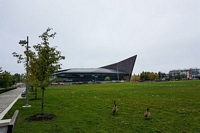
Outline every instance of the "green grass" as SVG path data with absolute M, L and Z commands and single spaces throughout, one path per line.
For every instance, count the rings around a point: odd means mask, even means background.
M 5 117 L 6 118 L 11 118 L 15 110 L 20 110 L 18 120 L 15 128 L 15 132 L 20 133 L 74 133 L 79 132 L 84 133 L 92 133 L 97 132 L 101 133 L 114 132 L 122 132 L 129 133 L 133 132 L 150 133 L 165 132 L 170 133 L 179 132 L 191 133 L 200 132 L 200 81 L 179 81 L 175 82 L 151 82 L 129 83 L 94 84 L 65 86 L 54 86 L 50 87 L 45 90 L 45 98 L 44 109 L 45 113 L 51 113 L 56 115 L 55 119 L 50 121 L 36 122 L 28 122 L 23 119 L 37 113 L 41 113 L 41 100 L 34 100 L 28 101 L 32 108 L 21 108 L 25 103 L 25 99 L 19 99 Z M 112 115 L 113 101 L 115 99 L 119 110 L 115 116 Z M 147 107 L 150 107 L 151 117 L 150 119 L 144 119 L 143 115 Z M 33 95 L 29 94 L 29 98 L 33 98 Z M 39 88 L 39 95 L 41 98 L 41 92 Z

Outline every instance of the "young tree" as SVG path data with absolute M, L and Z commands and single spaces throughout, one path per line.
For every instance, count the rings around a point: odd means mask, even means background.
M 27 58 L 23 58 L 22 55 L 18 55 L 18 54 L 14 52 L 13 55 L 18 58 L 18 62 L 21 63 L 26 63 L 27 59 L 29 62 L 29 63 L 26 68 L 29 74 L 28 75 L 28 79 L 25 80 L 30 84 L 35 87 L 40 87 L 42 90 L 42 100 L 41 113 L 43 116 L 44 112 L 44 92 L 45 88 L 49 86 L 49 85 L 52 81 L 51 78 L 55 71 L 58 71 L 56 70 L 60 69 L 61 63 L 58 62 L 66 58 L 63 56 L 61 56 L 61 52 L 56 50 L 56 47 L 50 47 L 49 44 L 49 40 L 50 38 L 54 38 L 56 34 L 56 32 L 55 32 L 51 34 L 49 32 L 53 29 L 51 28 L 47 28 L 47 29 L 43 34 L 39 36 L 42 40 L 43 41 L 39 44 L 33 46 L 35 52 L 29 49 L 24 52 Z M 27 46 L 25 45 L 21 45 L 24 46 L 27 48 Z M 23 44 L 23 42 L 20 43 Z
M 42 90 L 42 107 L 41 114 L 44 114 L 44 89 L 50 85 L 52 81 L 51 78 L 54 72 L 60 69 L 61 64 L 58 62 L 66 58 L 63 56 L 61 56 L 61 52 L 56 50 L 56 47 L 50 47 L 49 44 L 48 40 L 55 37 L 56 33 L 49 34 L 49 32 L 53 29 L 49 28 L 40 36 L 39 37 L 44 41 L 39 44 L 33 46 L 36 52 L 30 52 L 30 60 L 28 68 L 29 74 L 30 72 L 29 79 L 33 82 L 31 83 L 33 86 L 40 87 Z

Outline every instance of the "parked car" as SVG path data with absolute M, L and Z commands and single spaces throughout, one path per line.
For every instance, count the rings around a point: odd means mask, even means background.
M 60 85 L 64 85 L 64 83 L 63 82 L 59 82 L 56 84 Z
M 54 82 L 50 85 L 64 85 L 66 83 L 62 82 Z

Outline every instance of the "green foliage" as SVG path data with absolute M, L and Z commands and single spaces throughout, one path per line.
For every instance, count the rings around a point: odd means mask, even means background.
M 158 79 L 158 74 L 156 73 L 151 72 L 150 74 L 149 72 L 148 79 L 152 81 L 153 81 L 157 79 Z
M 105 81 L 110 81 L 110 77 L 106 76 L 108 77 L 105 77 Z
M 20 82 L 21 78 L 20 74 L 16 73 L 13 75 L 12 76 L 12 84 L 16 84 L 16 83 Z
M 51 81 L 56 82 L 62 82 L 64 80 L 61 78 L 53 78 L 55 79 L 51 79 Z
M 18 58 L 18 63 L 24 63 L 26 69 L 28 74 L 28 77 L 26 77 L 26 81 L 28 82 L 30 86 L 39 87 L 42 89 L 42 109 L 41 114 L 45 113 L 44 112 L 43 103 L 44 105 L 44 93 L 45 87 L 48 87 L 51 83 L 52 82 L 51 78 L 55 71 L 59 70 L 61 65 L 58 61 L 62 60 L 66 58 L 63 56 L 61 56 L 61 52 L 56 50 L 56 47 L 50 47 L 49 43 L 49 39 L 52 38 L 54 38 L 56 34 L 55 32 L 51 34 L 49 33 L 52 29 L 53 28 L 48 28 L 43 34 L 39 36 L 42 40 L 41 44 L 33 45 L 34 51 L 31 50 L 29 46 L 25 45 L 25 44 L 29 42 L 24 41 L 20 41 L 19 44 L 27 49 L 24 51 L 25 57 L 23 57 L 15 52 L 13 52 L 13 56 Z
M 182 74 L 178 73 L 178 74 L 173 76 L 174 79 L 177 80 L 181 80 L 188 77 L 187 76 L 186 74 Z
M 123 80 L 127 82 L 129 82 L 130 81 L 129 76 L 125 76 L 124 78 L 123 76 Z
M 20 40 L 19 43 L 22 47 L 25 47 L 24 56 L 21 54 L 19 54 L 15 52 L 12 53 L 13 57 L 16 57 L 18 59 L 17 62 L 18 63 L 23 63 L 25 68 L 27 68 L 28 62 L 31 55 L 31 51 L 30 48 L 32 47 L 28 46 L 28 37 L 26 42 L 26 40 Z
M 140 75 L 140 80 L 144 80 L 148 81 L 148 80 L 152 81 L 158 79 L 158 74 L 153 72 L 145 72 L 143 71 Z
M 12 79 L 13 81 L 12 76 L 9 72 L 6 71 L 4 71 L 0 73 L 0 87 L 5 88 L 7 88 L 12 85 Z
M 200 131 L 200 126 L 199 119 L 200 121 L 199 109 L 200 103 L 199 99 L 200 95 L 200 82 L 198 81 L 156 82 L 119 83 L 119 84 L 89 84 L 77 86 L 76 85 L 66 86 L 55 86 L 49 87 L 46 91 L 45 100 L 46 98 L 46 112 L 55 114 L 56 118 L 52 121 L 34 122 L 26 122 L 24 119 L 38 112 L 40 105 L 40 100 L 31 100 L 30 103 L 33 107 L 29 108 L 22 108 L 24 101 L 20 99 L 16 103 L 8 113 L 4 119 L 10 119 L 16 109 L 20 109 L 20 111 L 17 123 L 15 127 L 15 132 L 19 133 L 28 132 L 34 133 L 57 132 L 63 133 L 80 132 L 90 133 L 99 132 L 139 132 L 144 133 L 155 132 L 172 133 L 179 132 L 194 133 Z M 115 116 L 112 116 L 113 100 L 116 100 L 116 103 L 119 110 Z M 147 107 L 150 107 L 151 116 L 150 119 L 144 119 L 143 115 Z M 41 90 L 38 90 L 38 94 L 41 95 Z M 30 94 L 30 98 L 34 96 Z
M 27 81 L 27 77 L 26 74 L 21 74 L 21 81 L 25 83 Z
M 140 80 L 140 76 L 135 74 L 132 76 L 132 80 L 135 81 L 139 81 Z
M 7 71 L 3 71 L 1 67 L 0 68 L 0 88 L 6 88 L 7 89 L 16 83 L 19 82 L 20 78 L 20 75 L 16 73 L 17 74 L 12 75 L 8 72 Z
M 140 75 L 140 80 L 148 80 L 147 72 L 145 72 L 143 71 Z
M 169 79 L 172 80 L 180 80 L 187 79 L 187 74 L 184 74 L 179 72 L 176 74 L 171 75 L 173 74 L 169 74 Z
M 51 38 L 54 38 L 56 33 L 49 34 L 49 31 L 53 29 L 49 28 L 40 36 L 38 37 L 42 38 L 43 42 L 39 44 L 33 46 L 36 52 L 34 52 L 30 51 L 30 62 L 28 66 L 27 65 L 27 70 L 28 70 L 30 74 L 29 77 L 29 83 L 33 86 L 37 87 L 41 87 L 42 91 L 42 105 L 41 114 L 44 114 L 44 92 L 46 86 L 47 88 L 52 81 L 51 78 L 55 71 L 59 70 L 61 65 L 59 62 L 61 60 L 66 58 L 63 56 L 61 56 L 61 52 L 56 50 L 56 47 L 50 47 L 49 44 L 48 40 Z
M 178 73 L 177 75 L 174 75 L 174 79 L 179 80 L 186 78 L 187 78 L 187 75 L 186 74 L 182 74 Z
M 0 69 L 0 73 L 3 71 L 1 66 Z
M 30 72 L 29 78 L 33 81 L 32 83 L 34 86 L 44 88 L 48 86 L 52 82 L 51 78 L 54 72 L 60 69 L 61 64 L 58 62 L 66 58 L 63 56 L 61 56 L 61 52 L 56 50 L 56 47 L 50 47 L 49 44 L 48 40 L 51 38 L 54 38 L 56 33 L 49 34 L 50 28 L 49 28 L 40 36 L 39 37 L 44 41 L 40 44 L 34 45 L 33 48 L 34 48 L 36 52 L 30 52 L 30 62 L 28 67 L 28 71 Z

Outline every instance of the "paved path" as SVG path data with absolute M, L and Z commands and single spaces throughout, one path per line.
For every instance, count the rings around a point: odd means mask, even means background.
M 21 93 L 26 89 L 24 88 L 16 88 L 18 89 L 14 89 L 10 91 L 0 94 L 0 121 L 4 116 L 10 109 L 12 107 L 19 97 L 21 97 Z

